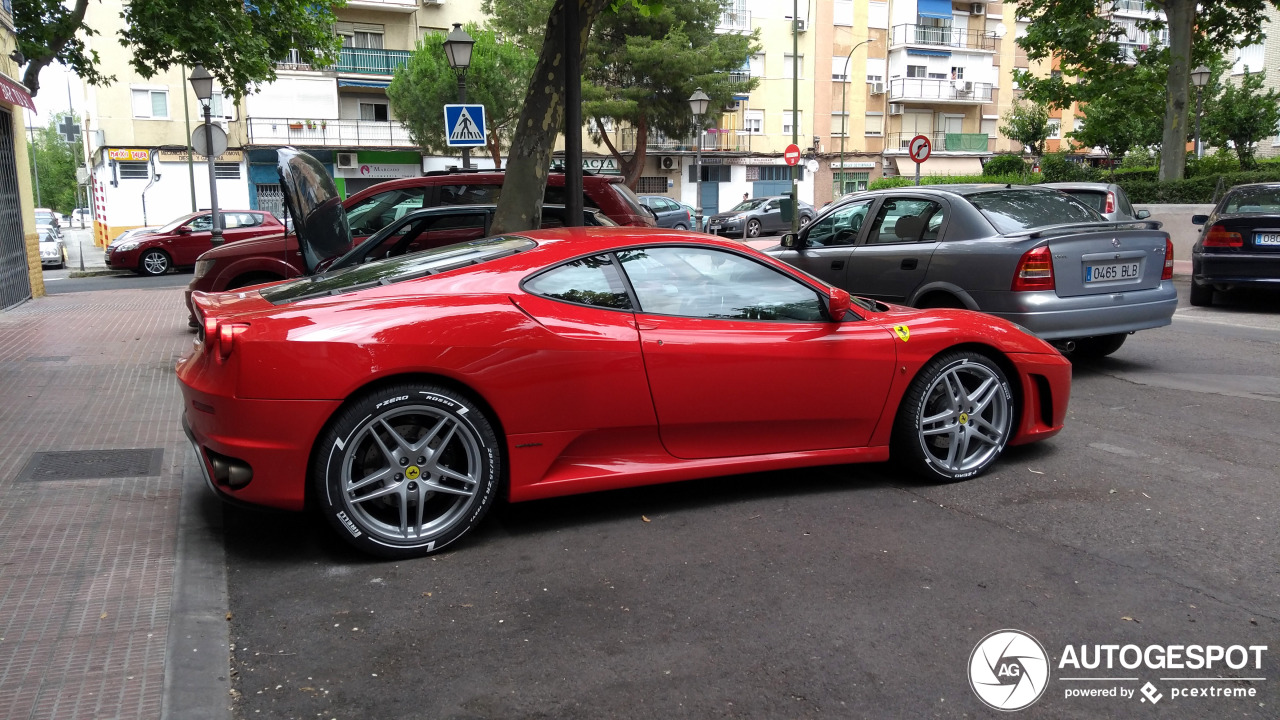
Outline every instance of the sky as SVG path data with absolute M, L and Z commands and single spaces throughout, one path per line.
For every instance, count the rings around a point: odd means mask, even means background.
M 41 127 L 45 126 L 51 118 L 64 114 L 68 108 L 67 87 L 70 82 L 72 108 L 83 116 L 85 103 L 83 87 L 79 78 L 67 67 L 59 63 L 52 63 L 40 72 L 40 91 L 34 99 L 37 110 L 30 121 L 34 126 Z

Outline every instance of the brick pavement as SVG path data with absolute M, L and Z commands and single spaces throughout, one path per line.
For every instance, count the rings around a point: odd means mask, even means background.
M 181 404 L 172 366 L 191 343 L 180 288 L 58 294 L 31 301 L 0 317 L 0 718 L 159 718 L 165 674 L 165 654 L 173 587 L 180 497 L 188 444 L 177 422 Z M 160 476 L 90 480 L 17 480 L 34 451 L 163 448 Z

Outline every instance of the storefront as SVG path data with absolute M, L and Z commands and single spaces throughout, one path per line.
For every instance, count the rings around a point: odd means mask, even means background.
M 19 70 L 8 55 L 16 46 L 11 19 L 6 11 L 0 11 L 0 33 L 3 37 L 0 48 L 4 56 L 0 64 L 0 310 L 11 307 L 27 299 L 44 295 L 44 290 L 32 202 L 32 191 L 24 132 L 25 125 L 21 113 L 26 109 L 35 110 L 32 98 L 21 85 L 12 78 Z

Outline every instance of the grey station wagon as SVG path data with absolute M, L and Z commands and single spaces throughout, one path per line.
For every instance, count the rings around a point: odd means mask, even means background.
M 854 294 L 917 307 L 954 307 L 986 312 L 1010 320 L 1077 356 L 1103 356 L 1117 351 L 1131 332 L 1170 324 L 1178 299 L 1172 282 L 1173 250 L 1169 235 L 1154 221 L 1108 222 L 1098 212 L 1056 189 L 997 185 L 953 185 L 863 192 L 828 207 L 804 230 L 765 252 Z

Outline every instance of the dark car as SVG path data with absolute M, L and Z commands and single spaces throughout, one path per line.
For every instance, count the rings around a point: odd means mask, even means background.
M 1190 304 L 1207 307 L 1213 303 L 1214 292 L 1228 292 L 1237 288 L 1251 287 L 1280 289 L 1280 183 L 1261 183 L 1237 186 L 1228 191 L 1209 215 L 1194 215 L 1191 222 L 1204 226 L 1200 236 L 1192 249 L 1192 281 L 1190 291 Z
M 771 234 L 790 231 L 791 227 L 791 220 L 783 220 L 783 203 L 790 202 L 789 196 L 771 196 L 746 200 L 728 211 L 712 215 L 707 224 L 707 231 L 714 234 L 747 238 L 756 238 L 763 234 Z M 803 228 L 808 225 L 815 213 L 811 204 L 799 201 L 799 227 Z
M 146 275 L 162 275 L 174 268 L 194 265 L 200 255 L 213 247 L 212 238 L 213 221 L 211 211 L 186 214 L 153 231 L 114 241 L 106 248 L 105 257 L 108 267 L 132 271 Z M 263 236 L 283 235 L 285 229 L 282 223 L 268 212 L 257 210 L 219 210 L 223 227 L 222 240 L 228 244 Z
M 919 307 L 954 307 L 986 312 L 1011 321 L 1079 356 L 1104 356 L 1116 351 L 1132 331 L 1169 325 L 1178 300 L 1172 280 L 1173 248 L 1169 236 L 1153 221 L 1107 222 L 1097 211 L 1054 189 L 1001 185 L 952 185 L 863 192 L 837 202 L 819 214 L 804 232 L 784 236 L 782 244 L 768 253 L 858 295 Z
M 657 219 L 657 227 L 681 230 L 688 230 L 694 225 L 691 213 L 680 203 L 670 198 L 658 195 L 643 195 L 638 197 L 642 204 L 653 211 Z

